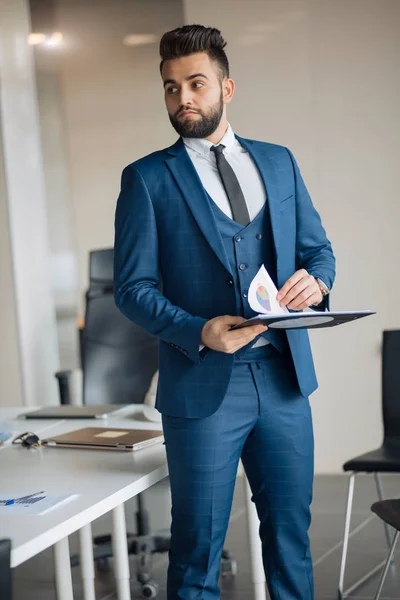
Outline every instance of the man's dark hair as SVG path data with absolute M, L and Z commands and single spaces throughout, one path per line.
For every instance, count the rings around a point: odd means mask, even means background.
M 210 59 L 215 61 L 218 65 L 221 75 L 221 80 L 225 77 L 229 77 L 229 63 L 224 50 L 226 43 L 219 29 L 193 24 L 180 27 L 165 33 L 162 37 L 160 43 L 160 54 L 161 58 L 160 69 L 161 73 L 165 61 L 176 58 L 202 52 L 206 53 Z

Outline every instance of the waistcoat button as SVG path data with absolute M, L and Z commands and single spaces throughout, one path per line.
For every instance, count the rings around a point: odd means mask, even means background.
M 261 233 L 257 233 L 255 237 L 256 237 L 257 240 L 261 240 L 262 239 L 262 235 Z
M 246 264 L 242 263 L 239 265 L 239 269 L 242 271 L 246 270 L 247 266 Z
M 234 238 L 236 242 L 240 242 L 242 238 L 241 237 L 240 235 L 236 235 L 235 238 Z

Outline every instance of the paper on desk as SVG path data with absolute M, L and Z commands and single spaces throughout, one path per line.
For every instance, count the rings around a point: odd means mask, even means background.
M 262 265 L 250 284 L 248 295 L 249 304 L 253 311 L 260 314 L 269 314 L 278 315 L 290 313 L 286 307 L 281 307 L 276 299 L 278 291 L 274 283 L 264 265 Z
M 48 494 L 43 491 L 29 494 L 18 493 L 16 494 L 10 494 L 0 493 L 0 514 L 20 514 L 41 515 L 66 501 L 77 497 L 77 494 Z
M 11 444 L 14 432 L 13 431 L 11 425 L 5 422 L 0 421 L 0 449 L 4 447 L 9 444 Z

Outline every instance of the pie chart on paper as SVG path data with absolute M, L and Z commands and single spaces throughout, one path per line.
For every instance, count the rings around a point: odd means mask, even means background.
M 258 302 L 265 310 L 270 312 L 271 311 L 271 307 L 270 298 L 267 290 L 263 285 L 259 285 L 256 290 L 256 298 Z

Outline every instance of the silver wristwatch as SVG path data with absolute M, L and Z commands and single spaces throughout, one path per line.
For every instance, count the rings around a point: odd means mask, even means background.
M 327 296 L 330 292 L 330 290 L 328 286 L 319 278 L 316 278 L 318 285 L 323 296 L 323 297 Z
M 330 289 L 328 287 L 321 279 L 316 277 L 316 280 L 320 290 L 323 297 L 324 298 L 330 293 Z M 320 304 L 322 303 L 320 302 L 321 303 L 310 305 L 314 307 L 321 305 Z

